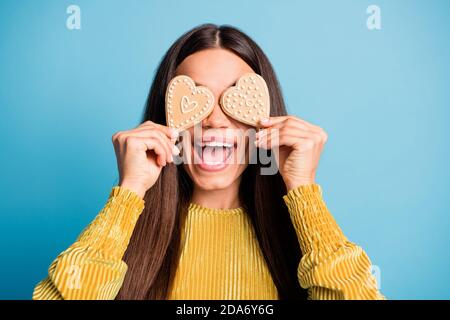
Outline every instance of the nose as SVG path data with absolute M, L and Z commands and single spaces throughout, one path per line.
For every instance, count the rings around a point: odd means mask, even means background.
M 229 119 L 226 114 L 222 111 L 221 107 L 217 104 L 216 104 L 213 110 L 202 122 L 202 126 L 206 128 L 227 128 L 229 127 L 231 123 Z

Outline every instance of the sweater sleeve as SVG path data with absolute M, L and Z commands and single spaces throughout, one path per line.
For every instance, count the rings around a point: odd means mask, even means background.
M 114 299 L 122 285 L 127 270 L 127 266 L 122 259 L 137 221 L 144 208 L 144 200 L 130 190 L 117 186 L 112 188 L 108 200 L 102 210 L 80 235 L 75 243 L 63 252 L 53 261 L 48 270 L 48 276 L 36 285 L 32 296 L 33 300 L 84 299 Z
M 327 208 L 322 197 L 322 189 L 317 183 L 308 185 L 303 185 L 289 191 L 284 199 L 290 213 L 291 220 L 295 228 L 303 255 L 298 268 L 298 278 L 301 286 L 308 290 L 309 299 L 320 300 L 355 299 L 359 300 L 368 299 L 386 299 L 378 290 L 376 281 L 371 272 L 371 263 L 367 255 L 362 248 L 351 242 L 347 239 Z

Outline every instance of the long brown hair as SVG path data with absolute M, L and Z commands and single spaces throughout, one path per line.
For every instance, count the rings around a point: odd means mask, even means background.
M 153 187 L 148 190 L 144 198 L 145 208 L 138 221 L 123 259 L 129 267 L 124 282 L 116 299 L 166 299 L 172 282 L 179 258 L 179 247 L 183 220 L 186 215 L 193 188 L 192 182 L 181 165 L 169 164 L 163 168 L 159 178 Z M 272 175 L 260 175 L 261 164 L 248 164 L 242 175 L 239 194 L 240 201 L 250 218 L 263 254 L 281 299 L 305 299 L 306 291 L 300 287 L 297 277 L 297 269 L 301 256 L 299 244 L 286 206 L 282 198 L 287 190 L 279 173 Z M 210 48 L 222 48 L 232 51 L 244 60 L 254 71 L 265 79 L 269 88 L 271 101 L 271 116 L 287 115 L 280 88 L 273 69 L 267 57 L 256 43 L 248 36 L 234 27 L 206 24 L 195 28 L 182 35 L 169 49 L 160 63 L 147 98 L 143 121 L 149 120 L 166 125 L 164 106 L 165 90 L 177 67 L 186 57 L 198 51 Z

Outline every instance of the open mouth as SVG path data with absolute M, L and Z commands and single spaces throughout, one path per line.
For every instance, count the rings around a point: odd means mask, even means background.
M 199 141 L 194 144 L 194 150 L 195 148 L 194 157 L 194 163 L 198 165 L 201 169 L 208 171 L 216 171 L 224 169 L 229 163 L 236 148 L 236 143 L 231 141 L 222 141 L 212 140 L 210 141 Z

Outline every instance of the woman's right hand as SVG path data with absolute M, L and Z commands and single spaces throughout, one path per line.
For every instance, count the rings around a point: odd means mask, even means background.
M 176 130 L 150 121 L 146 121 L 134 129 L 127 131 L 119 131 L 112 136 L 112 140 L 116 155 L 120 179 L 119 185 L 136 193 L 143 198 L 147 190 L 153 186 L 158 178 L 163 166 L 169 163 L 173 162 L 173 155 L 177 155 L 180 151 L 175 145 L 178 134 Z

